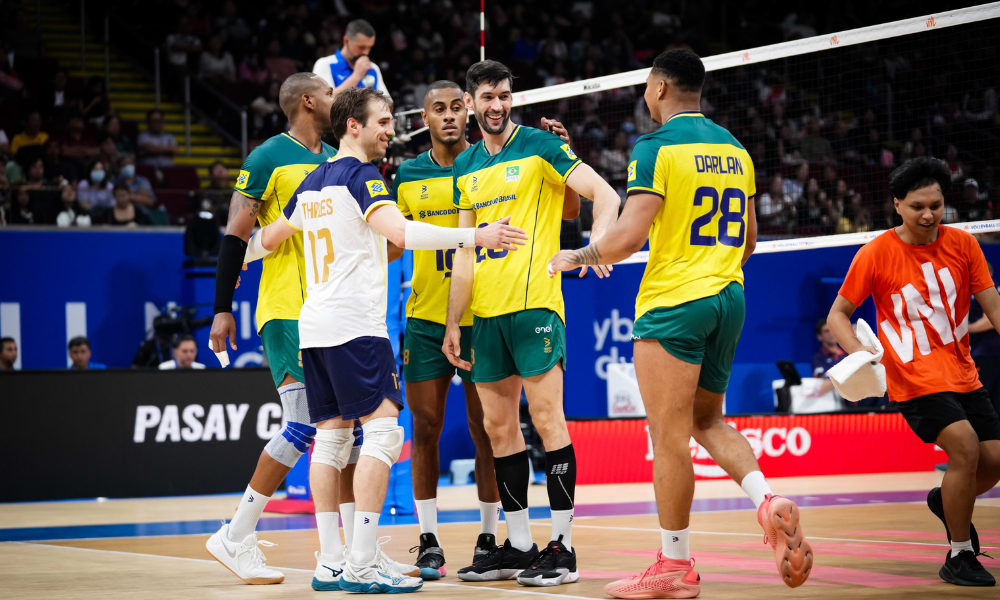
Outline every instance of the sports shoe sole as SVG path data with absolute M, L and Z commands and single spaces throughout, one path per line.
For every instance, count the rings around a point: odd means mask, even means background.
M 798 507 L 790 500 L 780 497 L 774 497 L 772 501 L 774 508 L 773 513 L 768 515 L 769 519 L 765 524 L 771 527 L 776 535 L 775 558 L 779 573 L 786 585 L 792 588 L 800 586 L 807 580 L 813 564 L 813 555 L 811 547 L 804 537 L 800 524 Z
M 461 572 L 458 573 L 458 578 L 463 581 L 481 582 L 488 581 L 496 581 L 513 579 L 520 575 L 523 569 L 501 569 L 499 570 L 487 571 L 483 573 Z
M 338 581 L 326 582 L 322 581 L 315 577 L 312 580 L 312 588 L 316 591 L 337 591 L 342 590 Z
M 939 577 L 946 582 L 955 585 L 973 587 L 994 587 L 996 582 L 975 582 L 961 579 L 954 575 L 947 565 L 942 566 L 939 572 Z
M 928 492 L 927 503 L 929 509 L 944 525 L 948 542 L 951 543 L 952 539 L 943 511 L 943 498 L 942 501 L 942 508 L 940 514 L 936 509 L 931 499 L 935 489 L 938 490 L 938 497 L 941 493 L 939 488 L 934 488 Z M 977 555 L 980 551 L 980 542 L 979 537 L 974 525 L 970 522 L 970 541 L 972 542 L 973 550 Z
M 541 576 L 528 578 L 522 578 L 519 576 L 517 580 L 519 585 L 533 587 L 549 587 L 563 584 L 576 583 L 579 579 L 579 571 L 567 571 L 564 573 L 560 573 L 558 577 L 550 578 L 545 578 Z
M 424 567 L 419 569 L 419 577 L 424 580 L 437 580 L 447 575 L 447 570 L 445 566 L 443 566 L 438 569 Z
M 669 598 L 670 599 L 679 599 L 694 598 L 700 595 L 700 585 L 693 589 L 690 586 L 676 589 L 672 591 L 660 590 L 639 590 L 627 592 L 618 591 L 610 589 L 612 584 L 608 584 L 604 589 L 605 593 L 613 597 L 629 600 L 648 600 Z
M 279 584 L 284 581 L 284 574 L 279 578 L 247 578 L 245 579 L 241 577 L 227 565 L 214 553 L 209 545 L 211 538 L 206 544 L 206 551 L 218 562 L 242 581 L 251 585 L 266 585 Z
M 375 582 L 369 583 L 357 583 L 344 580 L 341 580 L 340 586 L 340 590 L 355 593 L 370 593 L 368 594 L 381 593 L 393 594 L 402 593 L 409 593 L 417 591 L 422 587 L 422 583 L 414 587 L 404 588 L 399 588 L 381 584 Z

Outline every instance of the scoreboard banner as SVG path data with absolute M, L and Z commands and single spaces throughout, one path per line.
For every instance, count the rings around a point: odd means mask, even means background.
M 925 444 L 911 431 L 900 413 L 868 413 L 864 414 L 825 414 L 821 415 L 729 417 L 725 420 L 748 440 L 765 476 L 774 477 L 926 471 L 947 460 L 946 454 L 934 444 Z M 578 459 L 578 484 L 652 482 L 653 449 L 647 420 L 616 420 L 572 421 L 567 424 Z M 692 438 L 689 444 L 696 479 L 715 479 L 728 477 L 705 449 Z

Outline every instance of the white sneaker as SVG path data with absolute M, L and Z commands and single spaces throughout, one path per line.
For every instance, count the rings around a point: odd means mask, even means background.
M 401 563 L 385 555 L 389 563 L 390 567 L 394 569 L 402 575 L 409 577 L 420 577 L 421 569 L 415 565 Z M 350 551 L 348 547 L 344 545 L 344 556 L 347 557 L 350 555 Z M 387 541 L 392 538 L 385 536 L 378 541 L 381 543 L 386 543 L 381 540 Z
M 340 589 L 349 592 L 372 593 L 402 593 L 415 592 L 422 587 L 423 581 L 419 577 L 407 576 L 402 574 L 392 566 L 394 562 L 383 553 L 380 547 L 377 547 L 375 559 L 370 563 L 363 565 L 354 564 L 349 558 L 346 560 L 340 582 Z
M 219 531 L 212 535 L 206 543 L 207 550 L 215 559 L 246 583 L 254 585 L 276 584 L 283 582 L 284 576 L 281 572 L 268 568 L 265 562 L 265 557 L 257 546 L 270 547 L 276 545 L 262 540 L 258 542 L 256 532 L 249 535 L 240 544 L 228 540 L 229 524 L 223 524 Z
M 327 559 L 320 552 L 316 552 L 317 566 L 314 572 L 314 577 L 312 581 L 312 588 L 317 591 L 336 591 L 341 589 L 340 582 L 346 560 L 346 558 L 339 561 L 332 561 Z

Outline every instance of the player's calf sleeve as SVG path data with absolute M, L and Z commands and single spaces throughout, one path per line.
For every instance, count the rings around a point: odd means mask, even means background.
M 281 400 L 285 425 L 281 431 L 271 439 L 265 447 L 265 451 L 276 461 L 290 468 L 294 466 L 300 456 L 308 451 L 316 434 L 316 429 L 310 423 L 305 386 L 301 383 L 297 382 L 278 387 L 279 396 Z
M 382 461 L 390 467 L 398 460 L 404 443 L 404 429 L 398 425 L 397 417 L 385 417 L 370 420 L 362 426 L 363 432 L 363 441 L 360 454 L 364 456 L 369 456 Z
M 348 464 L 354 439 L 353 429 L 342 428 L 338 429 L 317 429 L 315 446 L 311 458 L 311 462 L 328 465 L 340 471 Z
M 572 444 L 563 448 L 546 453 L 546 483 L 551 510 L 571 510 L 575 504 L 575 490 L 577 469 L 576 464 L 575 452 Z
M 523 510 L 528 507 L 528 493 L 530 466 L 527 451 L 525 450 L 512 455 L 494 458 L 494 467 L 503 509 L 507 513 Z

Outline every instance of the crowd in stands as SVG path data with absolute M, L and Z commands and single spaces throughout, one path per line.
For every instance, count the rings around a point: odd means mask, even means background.
M 910 157 L 928 155 L 946 160 L 955 177 L 944 222 L 1000 217 L 997 167 L 1000 148 L 996 92 L 983 51 L 996 27 L 974 26 L 935 31 L 936 54 L 925 53 L 920 40 L 890 39 L 859 52 L 824 59 L 815 55 L 708 73 L 702 112 L 734 133 L 752 157 L 757 177 L 757 215 L 762 235 L 775 237 L 875 230 L 892 226 L 895 215 L 886 186 L 887 173 Z M 238 3 L 234 1 L 152 0 L 119 10 L 122 19 L 154 3 L 159 18 L 144 24 L 144 36 L 159 41 L 171 70 L 199 78 L 250 111 L 251 146 L 287 127 L 277 101 L 279 84 L 291 73 L 311 70 L 315 61 L 339 50 L 347 22 L 361 16 L 372 23 L 378 35 L 370 58 L 381 67 L 398 110 L 419 106 L 428 84 L 440 78 L 463 82 L 466 68 L 479 57 L 479 2 L 388 2 L 366 0 L 306 3 Z M 149 114 L 149 132 L 125 131 L 98 78 L 72 84 L 64 71 L 56 70 L 50 80 L 25 92 L 6 87 L 0 98 L 32 97 L 17 118 L 0 118 L 0 153 L 12 159 L 0 181 L 6 222 L 129 224 L 156 220 L 157 196 L 178 145 L 170 134 L 162 132 L 162 115 Z M 664 48 L 685 46 L 707 55 L 725 50 L 686 24 L 692 12 L 678 3 L 659 1 L 619 4 L 583 0 L 519 1 L 487 4 L 488 56 L 507 62 L 517 76 L 516 89 L 529 89 L 643 68 Z M 542 116 L 559 119 L 568 126 L 576 151 L 624 195 L 628 158 L 637 137 L 655 129 L 642 100 L 641 85 L 514 109 L 514 120 L 535 125 Z M 774 28 L 780 40 L 817 34 L 814 16 L 790 14 Z M 32 203 L 35 189 L 68 182 L 76 188 L 53 195 L 47 203 Z M 230 187 L 221 165 L 206 196 L 218 195 L 223 207 Z M 420 151 L 427 136 L 415 138 L 410 150 Z M 17 70 L 0 68 L 9 77 Z

